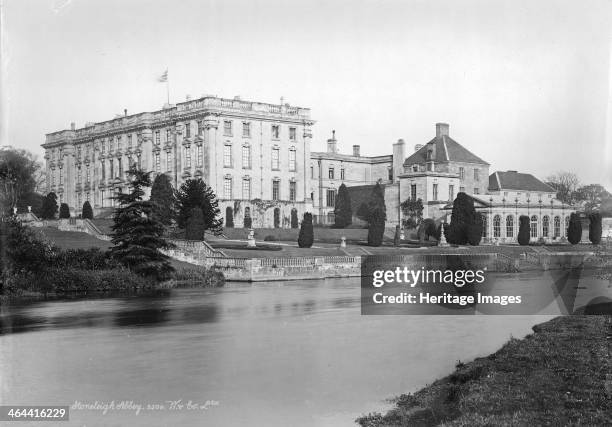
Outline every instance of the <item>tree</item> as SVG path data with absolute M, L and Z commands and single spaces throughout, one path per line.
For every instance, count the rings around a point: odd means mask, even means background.
M 89 201 L 85 201 L 82 208 L 82 213 L 81 215 L 83 219 L 93 219 L 93 210 Z
M 250 207 L 246 207 L 243 219 L 243 227 L 249 229 L 251 228 L 252 224 L 252 219 L 250 213 Z
M 584 209 L 588 212 L 601 209 L 602 202 L 612 197 L 612 196 L 602 185 L 596 184 L 589 184 L 581 187 L 576 190 L 576 200 L 584 203 Z
M 404 217 L 403 221 L 403 225 L 408 228 L 415 228 L 419 226 L 422 220 L 422 215 L 424 207 L 421 199 L 414 199 L 410 198 L 401 203 L 401 207 L 402 213 Z
M 33 154 L 25 150 L 21 150 L 10 147 L 5 147 L 0 149 L 0 207 L 2 215 L 12 215 L 13 208 L 17 208 L 21 211 L 25 211 L 29 205 L 32 205 L 32 199 L 40 185 L 42 165 L 38 162 Z
M 335 221 L 334 226 L 336 228 L 344 228 L 352 224 L 352 212 L 350 196 L 347 188 L 344 183 L 339 186 L 338 192 L 335 203 L 334 213 L 334 217 Z
M 175 192 L 169 177 L 165 174 L 158 174 L 154 180 L 151 189 L 150 201 L 154 203 L 154 208 L 153 215 L 166 226 L 171 225 L 175 217 L 175 212 L 174 210 L 176 202 Z
M 472 214 L 471 220 L 468 225 L 467 232 L 467 240 L 470 245 L 475 246 L 479 245 L 482 238 L 483 230 L 483 222 L 482 215 L 474 210 Z
M 151 186 L 150 173 L 131 167 L 127 173 L 129 181 L 129 193 L 117 193 L 114 198 L 119 204 L 114 213 L 111 240 L 114 246 L 110 248 L 112 256 L 135 273 L 152 280 L 160 281 L 168 277 L 169 273 L 174 270 L 169 261 L 169 257 L 159 250 L 173 247 L 163 238 L 164 224 L 154 216 L 154 203 L 149 200 L 142 200 L 145 194 L 144 188 Z
M 190 240 L 201 241 L 204 239 L 204 218 L 202 210 L 200 207 L 194 207 L 191 212 L 189 217 L 186 223 L 185 232 L 186 240 Z
M 368 228 L 368 245 L 373 246 L 379 246 L 382 244 L 385 227 L 386 215 L 386 208 L 384 200 L 384 189 L 378 182 L 372 190 L 367 210 L 368 212 L 367 216 Z
M 60 207 L 59 214 L 59 218 L 62 219 L 66 219 L 70 218 L 70 209 L 67 203 L 62 203 Z
M 463 245 L 469 243 L 468 236 L 476 237 L 474 235 L 476 231 L 475 228 L 478 227 L 478 220 L 475 215 L 480 215 L 475 211 L 473 198 L 472 198 L 463 192 L 459 192 L 453 203 L 453 207 L 451 215 L 451 220 L 448 231 L 448 243 Z M 475 241 L 474 237 L 471 241 Z M 481 222 L 479 227 L 482 227 Z
M 521 215 L 519 218 L 519 230 L 517 238 L 519 245 L 528 245 L 530 240 L 530 221 L 529 217 L 525 215 Z
M 232 207 L 228 206 L 226 208 L 226 219 L 225 217 L 226 223 L 226 228 L 234 228 L 234 220 L 233 211 Z
M 312 213 L 306 212 L 303 217 L 298 238 L 298 246 L 301 248 L 309 248 L 312 246 L 314 239 L 314 234 L 312 220 Z
M 576 200 L 576 191 L 579 185 L 579 180 L 576 174 L 571 172 L 561 171 L 546 178 L 546 183 L 556 190 L 556 197 L 561 201 L 568 204 L 573 204 Z
M 291 228 L 294 229 L 298 228 L 298 219 L 297 208 L 296 210 L 295 208 L 291 210 L 291 218 L 290 220 L 291 224 Z
M 394 245 L 395 247 L 399 247 L 401 243 L 400 234 L 400 226 L 398 225 L 396 225 L 394 237 Z
M 58 213 L 57 195 L 53 192 L 48 193 L 43 202 L 41 214 L 41 218 L 49 220 L 50 219 L 54 219 L 56 214 Z
M 602 215 L 598 212 L 594 212 L 589 215 L 589 221 L 590 219 L 589 228 L 589 239 L 594 245 L 601 244 L 602 228 Z
M 220 210 L 218 206 L 218 200 L 211 187 L 204 183 L 203 179 L 187 179 L 181 186 L 176 196 L 177 202 L 177 223 L 180 228 L 185 228 L 186 222 L 191 212 L 194 207 L 200 207 L 204 217 L 204 223 L 205 229 L 217 235 L 221 233 L 223 229 L 223 219 L 220 215 Z
M 280 226 L 280 208 L 275 208 L 273 212 L 273 216 L 274 222 L 273 221 L 274 227 L 275 228 L 279 228 Z
M 582 235 L 582 227 L 580 219 L 578 213 L 571 213 L 570 217 L 569 224 L 567 231 L 567 237 L 569 242 L 574 245 L 580 242 Z
M 430 218 L 426 218 L 420 222 L 417 233 L 420 241 L 428 241 L 430 237 L 434 237 L 437 233 L 436 225 L 434 220 Z

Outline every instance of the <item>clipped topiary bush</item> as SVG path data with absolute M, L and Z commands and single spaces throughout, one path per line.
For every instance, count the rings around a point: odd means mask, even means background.
M 590 219 L 589 228 L 589 239 L 592 243 L 596 245 L 601 243 L 602 229 L 602 215 L 598 212 L 594 212 L 589 215 L 589 221 Z
M 59 216 L 60 219 L 65 219 L 70 218 L 70 210 L 68 204 L 64 203 L 62 203 L 60 207 Z
M 81 215 L 83 219 L 93 219 L 93 210 L 89 201 L 85 201 L 82 208 L 82 215 Z
M 570 216 L 569 226 L 567 232 L 567 238 L 570 243 L 574 245 L 580 242 L 582 235 L 582 227 L 580 219 L 578 214 L 572 213 Z
M 298 238 L 298 246 L 301 248 L 309 248 L 312 246 L 314 239 L 314 233 L 312 221 L 312 214 L 308 212 L 304 213 L 304 214 Z
M 517 240 L 520 245 L 528 245 L 530 240 L 530 220 L 528 216 L 522 215 L 519 219 L 519 230 Z
M 474 215 L 476 214 L 474 206 L 473 199 L 463 192 L 459 192 L 453 203 L 453 206 L 447 239 L 449 243 L 463 245 L 468 243 L 468 230 L 471 224 L 474 225 Z
M 376 206 L 371 209 L 369 216 L 368 241 L 368 245 L 371 246 L 377 247 L 382 245 L 384 232 L 385 228 L 385 223 L 386 213 L 380 206 Z
M 483 230 L 483 221 L 482 216 L 479 212 L 474 211 L 472 215 L 472 219 L 468 225 L 467 232 L 468 243 L 473 246 L 478 246 L 482 238 Z

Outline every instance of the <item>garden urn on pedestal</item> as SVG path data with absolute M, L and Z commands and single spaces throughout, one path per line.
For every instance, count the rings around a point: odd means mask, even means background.
M 255 237 L 254 236 L 254 230 L 250 228 L 247 241 L 247 247 L 256 247 Z

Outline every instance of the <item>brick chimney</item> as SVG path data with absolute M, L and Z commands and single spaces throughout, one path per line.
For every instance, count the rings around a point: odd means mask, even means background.
M 71 130 L 74 131 L 76 127 L 75 124 L 75 122 L 71 122 Z
M 335 137 L 335 130 L 332 130 L 332 138 L 327 140 L 327 152 L 330 153 L 337 153 L 337 141 Z
M 405 143 L 403 139 L 399 139 L 396 143 L 393 144 L 393 155 L 392 159 L 393 177 L 393 182 L 398 182 L 398 176 L 404 173 L 403 163 L 404 163 L 406 157 L 405 150 Z
M 360 157 L 360 145 L 353 145 L 353 156 L 358 157 Z
M 445 123 L 436 123 L 436 137 L 440 137 L 444 135 L 449 137 L 449 124 Z

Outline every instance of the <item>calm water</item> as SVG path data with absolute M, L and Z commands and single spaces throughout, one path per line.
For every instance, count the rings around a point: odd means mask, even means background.
M 228 286 L 221 289 L 186 289 L 166 291 L 155 295 L 86 300 L 46 302 L 2 308 L 0 344 L 1 404 L 60 405 L 131 402 L 135 405 L 165 405 L 157 410 L 114 409 L 103 415 L 101 409 L 70 410 L 71 422 L 62 425 L 105 425 L 350 426 L 359 414 L 387 408 L 384 398 L 417 389 L 452 370 L 457 360 L 465 361 L 497 350 L 511 335 L 518 338 L 530 332 L 531 325 L 547 320 L 552 316 L 360 316 L 360 288 L 356 279 L 326 280 Z M 207 409 L 170 410 L 168 402 L 181 399 L 182 403 L 213 404 Z M 538 281 L 528 277 L 505 276 L 501 279 L 509 288 L 518 281 Z

